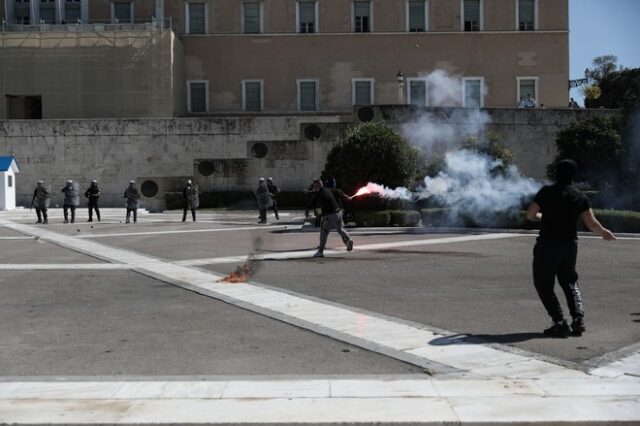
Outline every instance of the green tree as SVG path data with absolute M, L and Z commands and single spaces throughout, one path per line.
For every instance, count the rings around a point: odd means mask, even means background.
M 373 182 L 391 187 L 408 186 L 412 184 L 421 163 L 422 156 L 420 151 L 408 143 L 388 125 L 382 122 L 375 122 L 362 124 L 348 130 L 345 136 L 341 138 L 328 155 L 323 177 L 334 176 L 341 188 L 347 192 L 352 192 L 358 188 L 365 185 L 369 182 Z
M 500 142 L 500 135 L 494 132 L 489 131 L 489 132 L 484 133 L 479 137 L 468 137 L 463 144 L 463 148 L 480 153 L 501 161 L 502 165 L 495 170 L 497 171 L 503 171 L 513 163 L 513 153 Z
M 557 134 L 556 140 L 557 154 L 554 160 L 547 168 L 547 175 L 552 181 L 555 177 L 555 167 L 559 160 L 567 158 L 573 159 L 578 165 L 578 173 L 575 181 L 588 182 L 593 188 L 601 188 L 618 182 L 625 167 L 625 157 L 627 150 L 621 135 L 621 125 L 619 116 L 611 116 L 597 115 L 592 117 L 574 122 Z
M 640 100 L 640 68 L 635 68 L 631 69 L 627 69 L 610 73 L 603 78 L 599 83 L 601 94 L 598 99 L 599 105 L 605 108 L 618 109 L 622 109 L 625 116 L 628 115 L 639 106 Z
M 613 72 L 617 71 L 619 67 L 617 63 L 618 59 L 616 55 L 603 55 L 597 57 L 592 60 L 592 68 L 589 69 L 590 73 L 590 78 L 594 80 L 598 83 L 604 78 Z

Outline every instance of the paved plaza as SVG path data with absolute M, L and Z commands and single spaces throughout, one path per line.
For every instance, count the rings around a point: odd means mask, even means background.
M 638 284 L 640 235 L 625 234 L 613 243 L 588 235 L 581 236 L 578 268 L 585 307 L 587 332 L 581 337 L 547 339 L 541 331 L 551 324 L 532 286 L 531 264 L 535 233 L 513 231 L 404 228 L 350 228 L 355 243 L 354 252 L 346 252 L 339 237 L 332 232 L 324 258 L 312 258 L 319 236 L 298 211 L 283 212 L 277 222 L 270 213 L 268 225 L 257 225 L 257 212 L 201 211 L 198 222 L 180 223 L 181 212 L 141 213 L 137 224 L 125 225 L 123 209 L 104 209 L 102 222 L 86 223 L 83 210 L 76 224 L 62 224 L 62 211 L 53 208 L 48 226 L 36 225 L 32 211 L 0 212 L 0 424 L 533 424 L 640 424 L 640 288 Z M 219 280 L 246 263 L 253 273 L 246 283 L 226 283 Z

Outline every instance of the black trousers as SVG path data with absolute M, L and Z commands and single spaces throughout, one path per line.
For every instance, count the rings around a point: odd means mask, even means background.
M 189 208 L 188 204 L 185 203 L 183 207 L 183 215 L 182 220 L 183 222 L 186 221 L 186 218 L 188 210 L 192 211 L 191 212 L 192 218 L 195 223 L 196 219 L 196 210 L 195 208 L 189 209 Z
M 133 214 L 133 219 L 134 223 L 137 222 L 137 209 L 127 207 L 126 212 L 126 223 L 129 223 L 130 221 L 130 216 L 132 212 Z
M 274 213 L 276 218 L 279 219 L 279 215 L 278 211 L 277 202 L 274 198 L 272 201 L 273 202 L 272 207 L 272 209 Z
M 43 209 L 39 208 L 35 208 L 38 220 L 38 222 L 41 222 L 44 218 L 44 222 L 48 220 L 47 209 L 45 208 Z
M 563 311 L 554 291 L 554 287 L 556 278 L 565 295 L 571 316 L 575 319 L 584 317 L 584 313 L 581 295 L 578 285 L 578 275 L 576 271 L 577 249 L 577 240 L 543 240 L 539 238 L 534 248 L 533 265 L 533 276 L 534 284 L 541 301 L 554 322 L 564 320 Z
M 100 220 L 100 212 L 98 204 L 98 202 L 96 199 L 95 201 L 89 200 L 88 205 L 88 209 L 89 221 L 92 221 L 93 211 L 94 210 L 95 210 L 96 216 L 99 222 Z
M 76 206 L 63 204 L 64 221 L 68 221 L 68 212 L 70 209 L 71 213 L 71 222 L 73 223 L 75 220 L 75 214 Z

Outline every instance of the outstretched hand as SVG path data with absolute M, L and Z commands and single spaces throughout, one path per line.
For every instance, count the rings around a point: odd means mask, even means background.
M 609 230 L 607 229 L 603 229 L 602 236 L 603 239 L 607 241 L 611 241 L 616 240 L 616 238 L 614 234 Z

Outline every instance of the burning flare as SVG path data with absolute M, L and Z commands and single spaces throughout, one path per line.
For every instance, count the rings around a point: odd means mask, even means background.
M 254 271 L 251 264 L 251 260 L 249 259 L 242 265 L 237 267 L 235 271 L 230 273 L 229 275 L 218 280 L 219 283 L 241 283 L 245 282 L 253 275 Z

